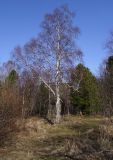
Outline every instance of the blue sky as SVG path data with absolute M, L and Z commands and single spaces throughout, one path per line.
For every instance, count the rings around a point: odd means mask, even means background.
M 82 50 L 84 54 L 84 61 L 86 66 L 89 67 L 94 74 L 97 74 L 98 68 L 100 64 L 106 55 L 104 48 L 104 46 L 105 42 L 109 35 L 109 33 L 113 28 L 113 0 L 0 0 L 0 63 L 7 61 L 10 57 L 10 53 L 13 49 L 13 48 L 19 44 L 22 45 L 28 41 L 28 40 L 37 35 L 40 29 L 40 24 L 45 14 L 52 11 L 55 8 L 60 6 L 64 4 L 68 4 L 70 8 L 71 9 L 76 12 L 76 18 L 74 19 L 74 23 L 79 26 L 80 30 L 81 30 L 81 34 L 79 37 L 77 42 L 79 46 Z

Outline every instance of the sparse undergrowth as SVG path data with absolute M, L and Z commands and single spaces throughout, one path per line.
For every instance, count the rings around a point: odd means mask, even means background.
M 69 160 L 73 159 L 74 160 L 112 160 L 113 158 L 113 145 L 112 141 L 113 137 L 113 129 L 112 124 L 100 117 L 95 117 L 97 118 L 91 117 L 79 117 L 73 116 L 67 117 L 67 116 L 62 119 L 62 124 L 56 125 L 52 125 L 48 124 L 48 122 L 40 118 L 35 117 L 23 120 L 19 120 L 20 132 L 19 132 L 15 135 L 14 136 L 13 140 L 6 143 L 5 146 L 0 149 L 0 160 L 65 160 L 65 159 Z

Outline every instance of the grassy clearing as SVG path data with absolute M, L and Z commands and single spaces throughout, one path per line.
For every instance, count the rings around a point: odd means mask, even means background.
M 20 127 L 20 132 L 19 132 L 14 136 L 13 140 L 8 143 L 2 148 L 0 150 L 0 160 L 63 160 L 68 159 L 91 160 L 89 159 L 94 160 L 98 159 L 103 160 L 112 157 L 112 149 L 113 149 L 112 145 L 110 141 L 110 138 L 112 138 L 112 128 L 110 128 L 109 139 L 104 135 L 100 134 L 100 128 L 104 123 L 104 119 L 100 117 L 81 117 L 71 116 L 69 117 L 65 116 L 62 120 L 62 124 L 56 125 L 51 125 L 47 123 L 48 122 L 40 118 L 35 117 L 27 119 L 24 121 L 19 121 L 19 123 L 24 125 L 19 125 Z M 104 143 L 104 147 L 108 145 L 108 148 L 102 148 Z

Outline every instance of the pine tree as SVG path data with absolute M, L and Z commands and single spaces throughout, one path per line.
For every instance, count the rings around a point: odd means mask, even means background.
M 80 75 L 82 75 L 82 79 L 79 86 L 79 90 L 78 91 L 74 91 L 72 88 L 71 95 L 71 103 L 73 107 L 73 111 L 74 113 L 81 112 L 84 114 L 90 114 L 92 112 L 97 112 L 98 110 L 99 105 L 98 92 L 98 88 L 97 81 L 95 77 L 90 71 L 90 70 L 83 65 L 82 64 L 78 64 L 75 70 L 76 74 L 72 73 L 72 83 L 76 82 L 80 79 Z

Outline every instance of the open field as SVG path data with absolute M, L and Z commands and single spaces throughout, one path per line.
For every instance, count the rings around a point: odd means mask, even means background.
M 67 116 L 62 119 L 62 124 L 53 125 L 49 124 L 46 120 L 40 118 L 34 117 L 24 120 L 18 121 L 19 129 L 20 131 L 13 135 L 13 136 L 12 140 L 8 140 L 0 149 L 0 160 L 65 160 L 65 159 L 69 160 L 73 159 L 74 160 L 112 160 L 113 158 L 113 128 L 112 124 L 108 122 L 108 121 L 101 117 L 79 117 L 73 116 L 67 117 Z

